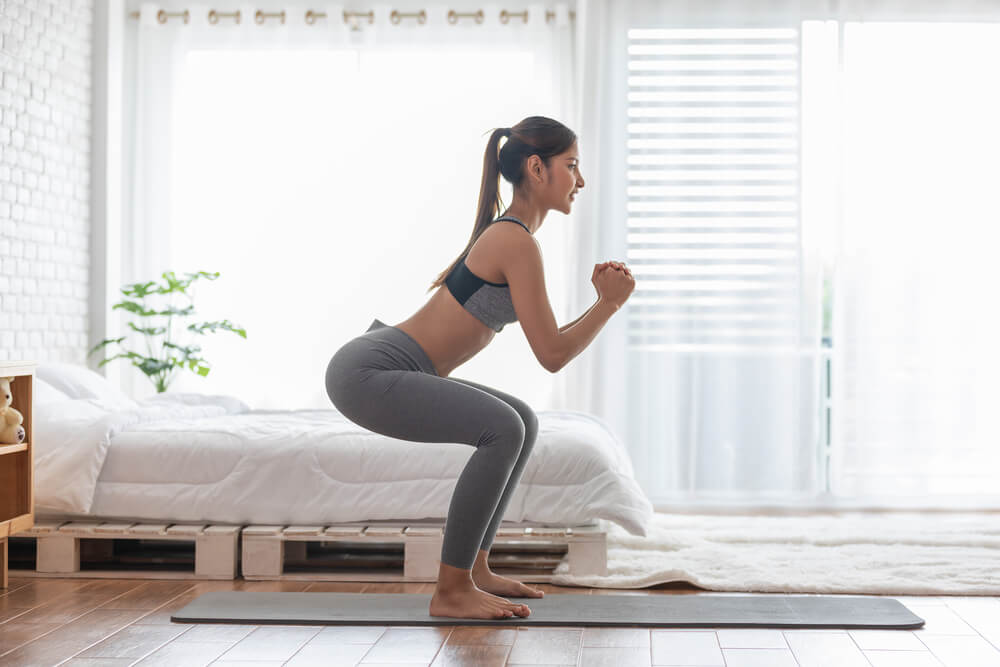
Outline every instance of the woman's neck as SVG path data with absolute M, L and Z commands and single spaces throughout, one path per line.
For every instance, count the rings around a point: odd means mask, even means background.
M 530 231 L 533 235 L 541 226 L 544 218 L 544 212 L 525 206 L 518 206 L 516 201 L 499 217 L 508 216 L 516 218 L 522 222 Z

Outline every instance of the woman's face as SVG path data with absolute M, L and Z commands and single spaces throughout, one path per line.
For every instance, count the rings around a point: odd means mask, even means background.
M 560 211 L 568 215 L 577 191 L 583 187 L 584 183 L 579 166 L 579 155 L 576 142 L 574 142 L 568 150 L 551 158 L 549 165 L 549 179 L 547 191 L 549 207 Z

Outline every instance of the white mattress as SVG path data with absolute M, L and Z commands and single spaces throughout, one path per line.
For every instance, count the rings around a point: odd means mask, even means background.
M 123 411 L 89 400 L 87 405 L 58 410 L 49 407 L 39 425 L 47 422 L 44 455 L 36 459 L 36 504 L 39 517 L 98 517 L 110 519 L 274 524 L 317 524 L 371 520 L 444 520 L 456 480 L 475 448 L 459 443 L 420 443 L 385 437 L 360 428 L 334 410 L 251 410 L 235 398 L 189 394 L 162 394 L 139 404 L 139 410 Z M 504 518 L 508 521 L 582 525 L 602 519 L 617 523 L 631 533 L 644 536 L 653 516 L 652 506 L 636 482 L 627 451 L 602 421 L 585 413 L 569 411 L 539 411 L 539 436 Z M 66 476 L 75 463 L 86 462 L 88 471 L 98 470 L 90 487 Z M 99 466 L 83 454 L 88 451 L 101 459 Z M 80 428 L 87 415 L 97 420 L 88 427 Z M 71 415 L 66 423 L 58 424 L 60 413 Z M 89 440 L 107 440 L 88 447 Z

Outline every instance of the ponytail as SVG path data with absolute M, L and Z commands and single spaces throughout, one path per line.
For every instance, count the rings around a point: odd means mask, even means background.
M 503 203 L 499 193 L 500 161 L 498 146 L 502 137 L 509 137 L 511 133 L 511 128 L 498 128 L 493 130 L 484 153 L 483 166 L 483 173 L 475 223 L 472 234 L 464 250 L 432 283 L 427 292 L 441 285 L 447 276 L 469 251 L 482 233 L 494 220 L 498 211 L 503 208 Z

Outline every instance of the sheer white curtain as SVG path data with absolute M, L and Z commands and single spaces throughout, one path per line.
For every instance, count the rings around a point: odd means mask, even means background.
M 995 3 L 696 1 L 619 2 L 580 0 L 577 18 L 583 159 L 591 158 L 591 196 L 578 202 L 579 224 L 571 228 L 571 257 L 614 256 L 629 261 L 638 285 L 628 305 L 564 372 L 562 405 L 603 415 L 626 442 L 643 487 L 656 505 L 898 505 L 997 504 L 984 496 L 1000 487 L 997 436 L 987 426 L 988 409 L 999 401 L 997 357 L 988 345 L 997 318 L 990 292 L 997 282 L 987 255 L 997 244 L 997 126 L 1000 34 Z M 570 311 L 589 306 L 591 294 L 571 283 Z
M 141 4 L 141 19 L 132 22 L 134 113 L 132 183 L 128 190 L 133 212 L 123 270 L 126 282 L 157 279 L 162 272 L 219 271 L 219 280 L 195 282 L 196 321 L 232 320 L 248 330 L 246 341 L 225 331 L 196 340 L 213 371 L 203 379 L 188 371 L 177 374 L 170 390 L 234 394 L 258 408 L 330 408 L 322 377 L 329 358 L 343 342 L 365 331 L 374 317 L 392 325 L 405 319 L 426 302 L 428 285 L 463 249 L 474 223 L 486 142 L 491 128 L 512 125 L 528 115 L 547 115 L 571 124 L 573 31 L 567 3 L 533 4 L 501 21 L 502 5 L 375 4 L 350 10 L 373 13 L 343 23 L 344 6 L 284 1 L 285 23 L 273 17 L 255 20 L 256 7 L 245 5 L 175 3 L 167 12 L 189 10 L 189 23 L 172 17 L 162 25 L 155 18 L 163 4 Z M 537 364 L 517 324 L 508 326 L 484 352 L 453 373 L 517 394 L 539 410 L 551 407 L 555 380 Z M 573 219 L 553 212 L 537 235 L 546 257 L 548 287 L 560 321 L 567 321 L 564 231 Z M 152 386 L 134 369 L 126 378 L 137 398 L 152 393 Z M 241 12 L 241 22 L 223 15 L 211 24 L 208 11 Z M 305 11 L 324 11 L 309 24 Z M 510 187 L 504 182 L 503 201 L 510 203 Z M 424 21 L 407 14 L 424 10 Z
M 993 417 L 1000 402 L 1000 358 L 995 349 L 1000 316 L 996 307 L 998 279 L 996 252 L 1000 244 L 1000 200 L 997 196 L 1000 168 L 1000 6 L 990 22 L 953 21 L 847 23 L 843 36 L 843 211 L 834 304 L 834 399 L 835 493 L 850 497 L 891 497 L 910 505 L 931 498 L 942 504 L 1000 507 L 1000 440 Z

